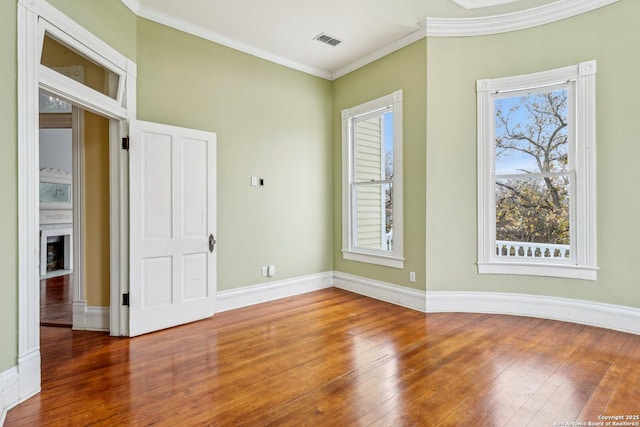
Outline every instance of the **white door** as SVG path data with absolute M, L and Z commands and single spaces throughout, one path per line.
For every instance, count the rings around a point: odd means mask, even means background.
M 129 180 L 130 194 L 130 234 L 129 335 L 134 336 L 210 317 L 215 313 L 216 283 L 216 254 L 215 247 L 216 223 L 216 134 L 141 121 L 132 121 L 130 128 Z

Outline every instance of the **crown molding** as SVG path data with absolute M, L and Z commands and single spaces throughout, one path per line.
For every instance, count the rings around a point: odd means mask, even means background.
M 261 49 L 256 48 L 252 46 L 229 37 L 224 36 L 200 26 L 195 25 L 181 19 L 177 18 L 140 4 L 137 0 L 120 0 L 139 17 L 147 19 L 195 36 L 248 54 L 274 63 L 312 75 L 326 79 L 331 79 L 331 72 L 326 70 L 320 69 L 296 62 Z
M 331 80 L 334 80 L 392 53 L 405 47 L 421 39 L 426 37 L 426 30 L 423 24 L 419 29 L 412 33 L 389 45 L 377 50 L 346 66 L 336 71 L 331 74 Z
M 138 11 L 140 10 L 140 4 L 138 0 L 121 0 L 123 4 L 131 10 L 134 14 L 138 15 Z
M 511 3 L 518 0 L 450 0 L 462 7 L 466 9 L 477 9 L 489 7 Z
M 516 31 L 543 25 L 589 12 L 616 2 L 620 0 L 561 0 L 556 2 L 522 11 L 493 16 L 470 18 L 426 18 L 426 37 L 456 37 L 489 35 Z
M 582 14 L 614 3 L 620 0 L 560 0 L 556 2 L 522 11 L 493 16 L 469 18 L 426 18 L 418 30 L 389 45 L 375 51 L 346 66 L 332 72 L 328 70 L 315 68 L 274 54 L 206 29 L 140 4 L 138 0 L 121 0 L 135 15 L 260 58 L 286 67 L 329 80 L 334 80 L 407 46 L 425 37 L 465 37 L 497 34 L 521 30 L 547 24 Z M 471 3 L 467 0 L 458 0 L 463 8 L 477 3 Z M 483 4 L 495 3 L 495 0 L 486 0 Z

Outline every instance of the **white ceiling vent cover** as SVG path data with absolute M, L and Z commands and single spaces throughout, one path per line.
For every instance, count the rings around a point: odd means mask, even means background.
M 317 35 L 314 39 L 334 47 L 342 43 L 342 41 L 333 37 L 330 36 L 325 33 L 320 33 L 322 34 Z

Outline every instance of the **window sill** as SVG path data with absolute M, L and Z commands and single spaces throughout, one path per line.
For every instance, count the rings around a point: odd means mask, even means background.
M 520 263 L 510 262 L 506 263 L 493 262 L 489 263 L 478 263 L 478 274 L 504 274 L 553 277 L 577 279 L 594 281 L 597 280 L 598 267 L 569 265 L 530 263 Z
M 404 258 L 399 258 L 390 256 L 367 253 L 343 250 L 343 259 L 362 262 L 400 269 L 404 269 Z

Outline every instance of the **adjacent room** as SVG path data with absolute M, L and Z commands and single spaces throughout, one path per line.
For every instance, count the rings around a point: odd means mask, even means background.
M 8 425 L 533 425 L 640 425 L 640 282 L 634 266 L 640 256 L 638 138 L 635 123 L 640 113 L 639 1 L 627 0 L 331 0 L 321 3 L 302 2 L 123 0 L 10 0 L 0 4 L 0 126 L 5 135 L 0 168 L 5 188 L 1 223 L 3 283 L 0 287 L 0 424 Z

